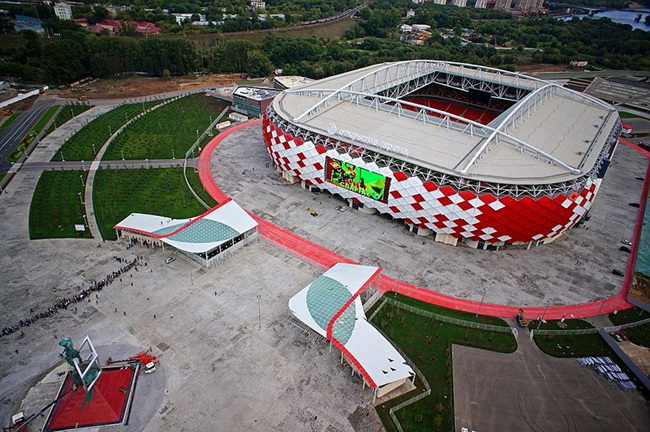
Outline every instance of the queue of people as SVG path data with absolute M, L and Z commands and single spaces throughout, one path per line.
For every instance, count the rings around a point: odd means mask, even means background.
M 136 268 L 140 261 L 140 257 L 136 257 L 130 261 L 123 259 L 116 259 L 119 263 L 126 263 L 99 281 L 92 280 L 88 288 L 81 289 L 79 293 L 71 297 L 63 298 L 56 302 L 52 307 L 48 307 L 45 311 L 34 313 L 34 309 L 30 309 L 31 317 L 21 320 L 15 325 L 3 327 L 0 333 L 0 337 L 10 335 L 19 331 L 22 333 L 21 328 L 28 327 L 42 319 L 50 317 L 58 313 L 60 309 L 67 309 L 70 305 L 78 303 L 90 297 L 92 292 L 99 292 L 129 270 Z M 56 292 L 56 288 L 52 289 Z

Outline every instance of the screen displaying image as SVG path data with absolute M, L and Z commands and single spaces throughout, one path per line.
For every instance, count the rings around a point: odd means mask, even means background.
M 332 158 L 326 157 L 326 180 L 330 183 L 359 194 L 382 202 L 387 203 L 390 179 L 380 174 L 372 172 L 349 163 Z

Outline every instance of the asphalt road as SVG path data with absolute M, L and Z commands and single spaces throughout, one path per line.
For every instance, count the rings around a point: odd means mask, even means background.
M 37 123 L 47 110 L 53 103 L 49 101 L 36 101 L 32 106 L 19 115 L 19 116 L 0 136 L 0 172 L 7 172 L 13 165 L 5 160 L 18 145 L 31 129 Z

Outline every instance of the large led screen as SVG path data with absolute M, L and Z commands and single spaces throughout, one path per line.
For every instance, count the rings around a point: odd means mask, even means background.
M 388 198 L 390 179 L 380 174 L 372 172 L 349 163 L 341 161 L 337 159 L 326 157 L 326 179 L 328 182 L 361 195 L 386 203 Z

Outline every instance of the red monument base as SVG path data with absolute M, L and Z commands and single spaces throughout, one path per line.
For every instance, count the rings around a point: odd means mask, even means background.
M 74 391 L 67 393 L 73 386 L 72 375 L 68 373 L 58 395 L 65 395 L 58 400 L 51 412 L 44 431 L 58 431 L 83 427 L 117 424 L 124 422 L 130 407 L 137 377 L 137 367 L 125 367 L 123 368 L 110 368 L 104 369 L 92 389 L 92 397 L 86 402 L 87 394 L 84 388 L 80 386 Z

